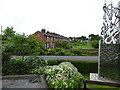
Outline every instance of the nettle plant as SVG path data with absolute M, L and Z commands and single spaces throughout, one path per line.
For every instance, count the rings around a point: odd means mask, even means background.
M 77 68 L 72 65 L 71 63 L 67 62 L 63 62 L 58 65 L 50 66 L 46 66 L 45 72 L 43 73 L 45 73 L 47 77 L 46 79 L 50 88 L 81 88 L 83 83 L 82 82 L 83 78 L 82 75 L 78 72 Z

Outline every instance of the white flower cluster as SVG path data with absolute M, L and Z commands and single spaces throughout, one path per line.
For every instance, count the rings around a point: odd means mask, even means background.
M 77 68 L 72 65 L 71 63 L 67 62 L 63 62 L 58 65 L 50 66 L 46 66 L 45 73 L 47 76 L 46 80 L 47 80 L 49 87 L 54 88 L 76 88 L 82 85 L 82 79 L 83 79 L 81 74 L 78 72 Z

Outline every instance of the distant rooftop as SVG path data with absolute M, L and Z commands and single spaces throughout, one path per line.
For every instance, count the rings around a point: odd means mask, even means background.
M 47 31 L 44 29 L 40 30 L 42 31 L 38 31 L 36 32 L 40 32 L 44 35 L 50 37 L 58 38 L 63 39 L 68 39 L 68 38 L 62 35 L 52 32 Z

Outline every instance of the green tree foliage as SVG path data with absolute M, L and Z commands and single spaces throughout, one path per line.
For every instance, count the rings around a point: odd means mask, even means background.
M 98 35 L 92 34 L 90 34 L 89 37 L 91 41 L 97 40 L 98 42 L 101 38 L 102 40 L 102 37 Z
M 12 55 L 12 48 L 10 47 L 12 47 L 15 34 L 15 31 L 13 31 L 13 27 L 7 27 L 3 32 L 2 30 L 3 35 L 2 33 L 2 46 L 1 44 L 2 52 L 2 63 L 3 63 L 9 60 L 10 58 L 11 53 Z
M 14 43 L 12 48 L 13 50 L 13 54 L 18 55 L 29 55 L 31 50 L 30 51 L 30 47 L 27 37 L 25 37 L 25 36 L 18 34 L 17 33 L 14 39 Z
M 14 39 L 14 43 L 13 47 L 14 51 L 14 54 L 19 55 L 23 55 L 21 56 L 28 55 L 34 55 L 43 54 L 44 53 L 44 49 L 43 45 L 39 40 L 38 42 L 37 37 L 33 37 L 32 35 L 32 38 L 24 36 L 24 35 L 17 34 Z
M 96 49 L 100 48 L 99 47 L 99 41 L 95 40 L 94 41 L 93 40 L 91 44 L 92 46 L 93 47 Z
M 43 44 L 39 41 L 37 37 L 33 36 L 27 37 L 23 35 L 15 33 L 15 31 L 13 31 L 13 27 L 9 28 L 8 26 L 3 32 L 3 33 L 2 37 L 3 36 L 2 40 L 3 39 L 2 43 L 3 53 L 11 54 L 16 55 L 23 55 L 21 56 L 28 55 L 34 55 L 43 54 L 44 52 L 44 48 Z
M 47 65 L 47 62 L 45 60 L 35 56 L 29 56 L 31 57 L 21 58 L 22 57 L 11 58 L 10 61 L 7 62 L 3 64 L 2 70 L 2 74 L 5 75 L 16 75 L 31 74 L 42 74 L 43 72 L 43 67 Z
M 29 39 L 28 37 L 29 45 L 31 45 L 31 48 L 32 52 L 31 53 L 35 55 L 39 55 L 37 54 L 43 55 L 45 52 L 45 48 L 44 43 L 41 42 L 38 36 L 30 35 Z
M 13 27 L 9 28 L 11 27 L 7 27 L 3 32 L 2 30 L 3 34 L 2 39 L 5 40 L 9 40 L 13 39 L 13 38 L 15 35 L 15 30 L 14 32 Z
M 2 41 L 3 51 L 5 51 L 11 48 L 11 46 L 12 46 L 15 35 L 15 31 L 13 31 L 13 27 L 9 28 L 11 27 L 7 27 L 3 32 L 2 30 L 3 34 L 2 37 Z
M 84 41 L 89 40 L 85 37 L 87 36 L 83 36 L 75 38 L 79 40 L 77 41 Z
M 72 41 L 77 42 L 81 42 L 82 40 L 82 42 L 87 40 L 89 39 L 85 36 L 80 36 L 82 37 L 69 37 Z
M 57 48 L 61 48 L 68 49 L 70 48 L 70 43 L 67 41 L 59 41 L 55 43 L 55 47 Z

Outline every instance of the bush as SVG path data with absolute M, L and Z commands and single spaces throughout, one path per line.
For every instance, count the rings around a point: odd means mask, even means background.
M 64 56 L 74 56 L 75 54 L 69 51 L 65 51 L 67 52 L 64 52 Z
M 70 49 L 70 47 L 71 47 L 69 42 L 67 41 L 58 41 L 55 43 L 55 47 L 58 48 Z
M 21 58 L 11 58 L 13 59 L 9 59 L 11 60 L 3 64 L 2 70 L 2 74 L 5 75 L 12 75 L 19 74 L 17 75 L 22 74 L 26 74 L 30 71 L 29 70 L 24 62 Z
M 47 54 L 48 55 L 56 55 L 56 50 L 54 49 L 48 49 Z
M 87 55 L 86 53 L 86 56 L 98 56 L 98 51 L 86 51 Z
M 46 66 L 47 62 L 45 60 L 35 56 L 32 56 L 28 57 L 24 60 L 26 65 L 30 66 L 32 68 L 36 68 L 44 66 Z
M 45 75 L 46 73 L 47 77 L 46 79 L 50 88 L 78 88 L 82 87 L 82 82 L 83 78 L 81 74 L 76 70 L 78 69 L 71 64 L 72 63 L 66 62 L 62 62 L 64 63 L 60 63 L 59 65 L 49 66 L 47 66 L 45 70 Z
M 3 64 L 3 66 L 2 71 L 3 75 L 15 75 L 18 74 L 16 75 L 27 74 L 42 74 L 43 73 L 43 69 L 42 68 L 47 65 L 47 63 L 44 59 L 38 58 L 40 57 L 30 56 L 32 57 L 23 58 L 25 59 L 21 58 L 13 58 L 11 59 L 7 62 Z
M 72 52 L 74 56 L 98 56 L 98 51 L 88 51 L 77 49 L 74 49 L 70 50 L 71 54 Z
M 3 53 L 2 56 L 2 63 L 4 63 L 10 60 L 11 56 L 11 54 L 5 53 Z
M 82 51 L 78 49 L 73 49 L 72 48 L 71 53 L 73 53 L 78 56 L 81 55 L 82 55 Z
M 92 46 L 93 47 L 96 49 L 99 48 L 99 41 L 95 41 L 97 40 L 93 41 L 92 42 L 91 44 Z
M 62 62 L 71 62 L 78 70 L 81 74 L 86 74 L 93 73 L 97 73 L 98 71 L 98 61 L 96 60 L 65 60 L 60 59 L 56 60 L 50 60 L 48 61 L 48 65 L 58 65 Z
M 62 48 L 56 48 L 54 49 L 48 49 L 47 55 L 56 55 L 69 56 L 98 56 L 98 51 L 89 51 L 77 49 L 65 50 Z
M 46 66 L 47 64 L 47 62 L 45 60 L 35 56 L 31 56 L 25 59 L 25 63 L 28 69 L 29 68 L 30 69 L 30 73 L 40 74 L 41 73 L 42 75 L 43 72 L 42 67 Z
M 55 48 L 56 54 L 57 55 L 64 55 L 65 50 L 62 48 Z
M 48 49 L 47 55 L 64 55 L 65 51 L 63 48 L 57 48 L 53 49 Z

